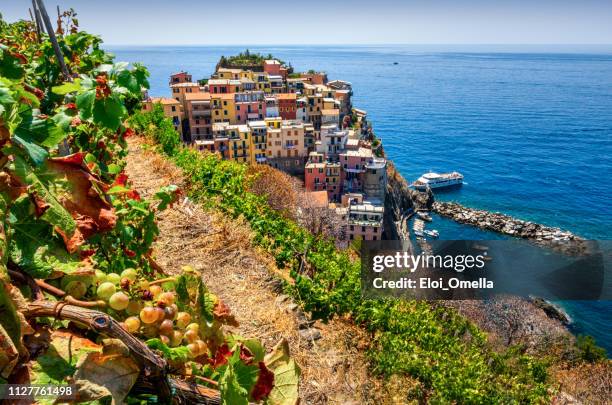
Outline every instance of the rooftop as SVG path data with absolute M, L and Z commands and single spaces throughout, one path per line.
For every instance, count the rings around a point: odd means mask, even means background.
M 190 87 L 200 87 L 200 84 L 195 82 L 185 82 L 181 83 L 177 83 L 170 85 L 171 88 Z
M 153 103 L 159 103 L 163 105 L 180 105 L 180 102 L 175 99 L 171 98 L 163 97 L 153 97 L 146 101 Z
M 308 198 L 312 208 L 327 208 L 328 204 L 328 196 L 327 191 L 314 191 L 312 192 L 305 192 L 307 198 Z
M 211 97 L 210 93 L 206 92 L 200 92 L 198 93 L 186 93 L 185 96 L 185 100 L 188 101 L 209 101 Z

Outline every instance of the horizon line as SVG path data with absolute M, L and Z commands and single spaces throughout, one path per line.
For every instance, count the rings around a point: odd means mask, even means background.
M 254 47 L 277 46 L 608 46 L 612 47 L 612 42 L 608 43 L 395 43 L 391 42 L 383 43 L 272 43 L 262 44 L 232 43 L 111 43 L 103 42 L 103 45 L 118 46 L 192 46 L 196 47 L 207 46 L 247 46 Z

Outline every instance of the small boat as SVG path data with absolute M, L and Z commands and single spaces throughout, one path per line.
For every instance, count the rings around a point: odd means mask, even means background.
M 416 214 L 418 217 L 425 221 L 431 222 L 432 221 L 432 217 L 426 212 L 417 211 Z
M 424 230 L 423 232 L 424 234 L 433 238 L 435 238 L 439 237 L 439 233 L 438 231 L 434 229 L 435 230 Z
M 417 180 L 412 184 L 417 190 L 424 191 L 428 188 L 433 189 L 446 188 L 448 187 L 459 186 L 463 184 L 463 175 L 458 172 L 444 173 L 438 174 L 440 173 L 430 172 L 424 174 Z
M 424 232 L 419 230 L 415 230 L 417 229 L 413 230 L 414 235 L 416 235 L 418 237 L 422 237 L 424 236 Z

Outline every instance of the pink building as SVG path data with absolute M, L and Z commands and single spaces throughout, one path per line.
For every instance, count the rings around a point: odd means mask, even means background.
M 305 167 L 305 187 L 307 191 L 311 192 L 318 191 L 322 191 L 326 190 L 326 162 L 320 163 L 307 163 Z
M 268 75 L 281 75 L 281 65 L 279 61 L 275 60 L 265 60 L 263 64 L 263 68 L 264 72 L 268 73 Z
M 192 82 L 192 75 L 191 75 L 184 71 L 182 71 L 171 75 L 170 78 L 169 85 L 171 85 L 181 83 L 185 83 Z
M 235 115 L 237 124 L 245 124 L 249 121 L 254 120 L 263 120 L 266 116 L 266 103 L 264 97 L 264 93 L 261 91 L 255 91 L 251 92 L 241 92 L 235 94 L 235 106 L 236 110 Z

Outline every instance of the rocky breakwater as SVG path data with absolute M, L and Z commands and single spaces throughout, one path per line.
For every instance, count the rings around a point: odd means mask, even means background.
M 385 214 L 384 219 L 385 239 L 390 240 L 405 240 L 409 238 L 409 231 L 408 220 L 415 210 L 431 210 L 434 202 L 433 193 L 420 192 L 409 188 L 408 183 L 396 169 L 394 165 L 391 161 L 387 161 L 387 189 L 385 201 Z
M 528 221 L 517 219 L 505 214 L 483 210 L 472 209 L 453 202 L 443 202 L 437 201 L 432 204 L 433 211 L 445 217 L 452 219 L 457 222 L 474 226 L 480 228 L 519 238 L 528 239 L 540 245 L 554 248 L 568 254 L 574 255 L 586 253 L 587 245 L 583 238 L 579 237 L 568 231 L 564 231 L 558 228 L 550 227 Z

